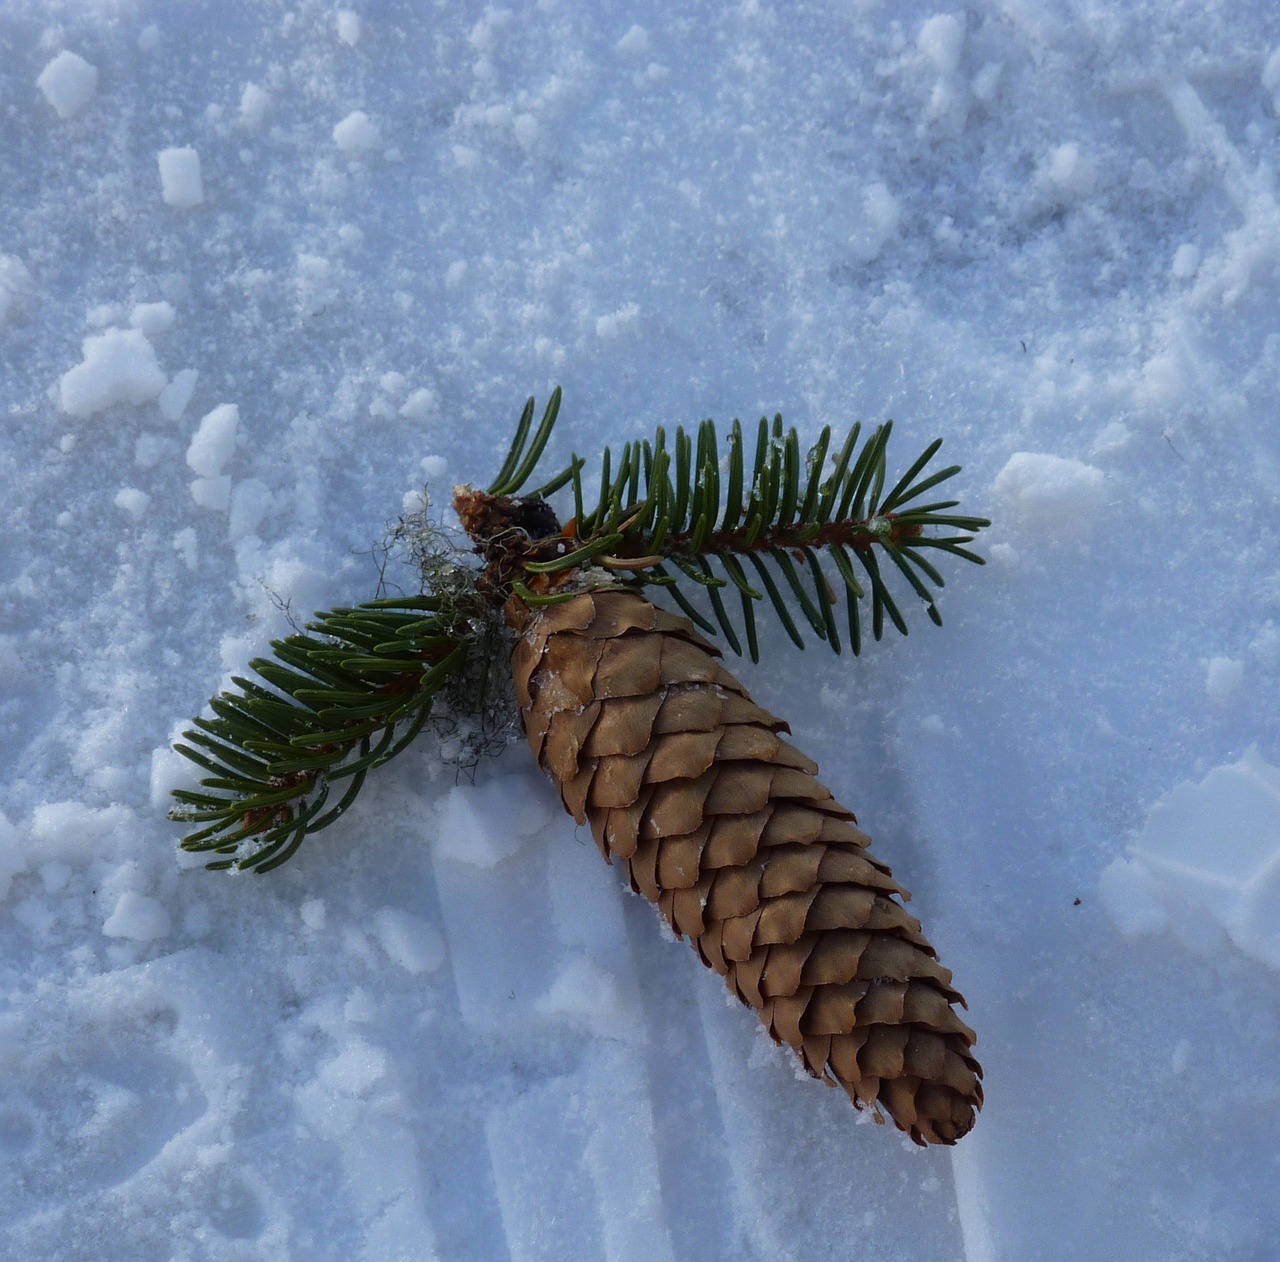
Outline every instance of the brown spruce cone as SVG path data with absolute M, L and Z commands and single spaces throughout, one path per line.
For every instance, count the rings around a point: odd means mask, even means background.
M 778 736 L 788 725 L 755 704 L 691 624 L 624 588 L 598 588 L 537 610 L 512 597 L 506 612 L 518 635 L 511 660 L 524 729 L 535 755 L 578 823 L 588 822 L 605 858 L 624 861 L 632 884 L 757 1013 L 773 1038 L 796 1049 L 810 1074 L 844 1088 L 857 1108 L 881 1106 L 918 1143 L 953 1143 L 970 1130 L 982 1101 L 981 1070 L 970 1050 L 976 1038 L 951 1005 L 964 1002 L 917 923 L 894 896 L 909 897 L 867 849 L 870 839 L 815 777 L 817 765 Z

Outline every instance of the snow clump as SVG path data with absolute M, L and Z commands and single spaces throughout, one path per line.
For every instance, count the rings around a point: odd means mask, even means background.
M 158 155 L 158 161 L 163 199 L 166 204 L 177 209 L 190 209 L 203 203 L 204 196 L 200 161 L 198 152 L 193 147 L 176 147 L 163 149 Z
M 234 450 L 239 419 L 238 405 L 233 404 L 223 404 L 214 408 L 202 418 L 188 448 L 186 459 L 188 465 L 198 476 L 209 478 L 219 476 Z
M 1100 469 L 1075 459 L 1034 452 L 1017 452 L 1012 455 L 995 478 L 994 491 L 1014 516 L 1021 519 L 1025 524 L 1045 533 L 1085 528 L 1090 517 L 1103 507 L 1105 492 L 1105 476 Z
M 61 119 L 67 120 L 82 112 L 96 95 L 99 73 L 96 67 L 75 53 L 64 50 L 47 64 L 36 80 L 39 89 Z
M 341 150 L 349 155 L 355 156 L 371 152 L 380 144 L 381 136 L 379 128 L 363 111 L 358 110 L 349 114 L 333 128 L 333 140 Z
M 1217 766 L 1198 782 L 1179 784 L 1153 806 L 1126 854 L 1112 862 L 1101 875 L 1099 886 L 1101 898 L 1120 930 L 1128 936 L 1174 928 L 1192 948 L 1207 948 L 1224 933 L 1241 951 L 1275 968 L 1280 968 L 1280 769 L 1268 763 L 1254 746 L 1238 762 Z
M 83 361 L 63 375 L 59 384 L 59 399 L 62 410 L 73 417 L 87 418 L 120 403 L 139 405 L 155 400 L 169 382 L 158 363 L 155 351 L 145 334 L 139 329 L 112 329 L 84 339 L 82 347 Z

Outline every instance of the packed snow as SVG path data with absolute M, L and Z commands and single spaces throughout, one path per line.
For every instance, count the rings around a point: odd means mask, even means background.
M 573 0 L 507 6 L 223 0 L 171 5 L 11 1 L 0 8 L 5 145 L 0 146 L 0 1014 L 0 1256 L 76 1262 L 817 1259 L 930 1262 L 1270 1262 L 1280 1255 L 1280 512 L 1280 203 L 1280 8 L 1266 2 L 742 3 L 624 10 Z M 797 1070 L 575 828 L 519 743 L 471 767 L 461 732 L 435 728 L 367 783 L 354 807 L 274 874 L 228 878 L 177 852 L 168 793 L 195 775 L 170 744 L 212 695 L 312 612 L 414 585 L 382 545 L 388 523 L 495 475 L 525 396 L 565 395 L 549 466 L 674 425 L 782 413 L 802 434 L 892 418 L 895 470 L 940 434 L 965 510 L 989 516 L 984 567 L 946 565 L 940 630 L 907 602 L 911 633 L 839 659 L 764 625 L 761 666 L 734 664 L 874 837 L 969 1001 L 988 1092 L 977 1128 L 953 1150 L 918 1150 Z

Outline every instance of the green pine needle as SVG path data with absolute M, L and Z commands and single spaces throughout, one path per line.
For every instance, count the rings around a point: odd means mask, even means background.
M 198 718 L 175 749 L 208 773 L 198 790 L 174 789 L 173 820 L 203 825 L 183 838 L 182 849 L 224 855 L 207 866 L 265 872 L 287 860 L 304 838 L 338 819 L 354 800 L 368 771 L 400 753 L 420 732 L 441 689 L 463 668 L 468 652 L 467 639 L 454 632 L 435 599 L 423 596 L 398 600 L 379 600 L 318 615 L 306 631 L 272 643 L 275 659 L 258 659 L 250 664 L 257 678 L 233 678 L 234 691 L 224 691 L 211 702 L 213 718 Z M 325 811 L 332 785 L 350 780 L 337 804 Z
M 210 703 L 210 715 L 196 719 L 174 748 L 205 773 L 197 789 L 175 789 L 171 818 L 197 826 L 181 843 L 184 849 L 218 856 L 208 866 L 265 872 L 289 859 L 305 838 L 336 820 L 352 805 L 369 771 L 401 753 L 419 734 L 444 688 L 481 693 L 500 632 L 499 608 L 511 592 L 535 606 L 572 598 L 575 571 L 599 566 L 627 585 L 662 587 L 689 618 L 707 634 L 721 633 L 732 651 L 759 660 L 758 607 L 771 606 L 788 636 L 803 649 L 802 625 L 839 654 L 845 639 L 857 655 L 864 642 L 864 608 L 869 600 L 872 637 L 880 639 L 886 620 L 905 635 L 908 623 L 885 577 L 886 573 L 940 625 L 935 595 L 944 580 L 929 550 L 982 564 L 968 546 L 988 520 L 954 512 L 956 499 L 921 500 L 960 471 L 958 465 L 926 472 L 942 443 L 935 439 L 895 480 L 888 477 L 887 450 L 893 423 L 878 426 L 864 439 L 858 423 L 836 444 L 828 426 L 805 453 L 795 429 L 784 430 L 781 415 L 759 420 L 751 449 L 736 419 L 722 445 L 713 422 L 624 444 L 619 459 L 607 448 L 600 454 L 598 490 L 589 498 L 582 475 L 587 461 L 577 456 L 535 490 L 525 493 L 550 443 L 562 400 L 557 387 L 536 427 L 534 399 L 527 400 L 502 467 L 486 492 L 470 493 L 473 502 L 532 512 L 487 518 L 481 511 L 469 527 L 486 569 L 468 568 L 440 532 L 424 531 L 415 549 L 428 591 L 419 597 L 379 600 L 319 614 L 305 632 L 285 637 Z M 526 531 L 558 528 L 543 498 L 568 487 L 574 516 L 562 532 L 531 540 Z
M 965 547 L 988 522 L 984 517 L 948 514 L 958 500 L 917 504 L 922 496 L 960 472 L 959 465 L 925 473 L 943 442 L 934 439 L 894 482 L 888 478 L 887 451 L 893 422 L 878 426 L 860 444 L 861 426 L 856 423 L 833 450 L 833 431 L 826 426 L 805 454 L 795 429 L 784 429 L 781 415 L 760 420 L 750 453 L 737 419 L 722 448 L 711 420 L 691 432 L 659 428 L 652 442 L 626 442 L 619 461 L 607 447 L 601 454 L 599 489 L 589 508 L 581 471 L 587 462 L 576 456 L 556 481 L 572 485 L 574 549 L 552 562 L 557 573 L 598 560 L 621 572 L 630 558 L 651 558 L 651 564 L 634 567 L 625 581 L 637 588 L 652 583 L 667 587 L 679 606 L 703 628 L 719 630 L 732 650 L 759 660 L 754 605 L 767 599 L 790 637 L 803 648 L 804 640 L 788 608 L 798 607 L 814 636 L 839 653 L 843 645 L 833 607 L 845 592 L 849 646 L 856 655 L 863 644 L 861 603 L 869 598 L 873 638 L 881 638 L 886 620 L 907 635 L 907 622 L 876 557 L 884 553 L 933 623 L 941 625 L 935 594 L 944 578 L 923 553 L 932 547 L 981 565 L 983 559 Z M 710 618 L 672 585 L 672 567 L 705 593 Z M 740 561 L 749 561 L 759 574 L 760 584 L 748 582 Z M 721 590 L 727 583 L 738 588 L 739 600 L 726 603 Z M 940 537 L 930 532 L 940 529 L 966 532 Z M 850 563 L 856 560 L 866 579 L 860 582 Z M 727 576 L 721 579 L 708 562 L 717 561 Z

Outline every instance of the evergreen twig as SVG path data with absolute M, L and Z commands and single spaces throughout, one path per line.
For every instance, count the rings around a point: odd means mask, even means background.
M 908 626 L 877 559 L 885 556 L 936 625 L 942 623 L 933 594 L 944 578 L 927 554 L 930 549 L 981 564 L 968 546 L 987 519 L 953 512 L 957 499 L 918 501 L 960 471 L 956 465 L 925 474 L 942 441 L 934 441 L 890 484 L 886 453 L 892 422 L 876 427 L 864 441 L 856 423 L 835 449 L 829 426 L 806 452 L 780 416 L 760 419 L 750 451 L 740 422 L 733 421 L 723 450 L 712 421 L 623 446 L 620 458 L 602 451 L 597 493 L 589 498 L 578 455 L 533 491 L 525 492 L 550 444 L 562 397 L 557 387 L 536 427 L 532 397 L 519 418 L 508 454 L 487 492 L 463 488 L 454 504 L 484 563 L 482 572 L 460 564 L 436 535 L 413 553 L 423 572 L 424 594 L 322 613 L 301 632 L 272 643 L 273 657 L 250 662 L 251 672 L 211 701 L 212 717 L 197 718 L 174 748 L 207 773 L 199 788 L 175 790 L 171 818 L 199 826 L 182 840 L 183 849 L 219 855 L 209 866 L 265 872 L 285 861 L 307 837 L 347 811 L 369 771 L 402 751 L 420 733 L 442 688 L 467 675 L 467 659 L 494 641 L 499 608 L 513 594 L 532 605 L 562 602 L 581 571 L 598 566 L 629 587 L 661 586 L 694 623 L 710 634 L 720 630 L 732 651 L 760 657 L 756 607 L 768 601 L 792 641 L 805 646 L 791 603 L 815 637 L 841 652 L 842 635 L 834 607 L 843 593 L 848 642 L 855 655 L 863 647 L 863 603 L 870 599 L 872 636 L 880 639 L 886 618 L 904 635 Z M 574 514 L 564 527 L 544 498 L 568 487 Z M 704 591 L 710 617 L 690 598 Z

